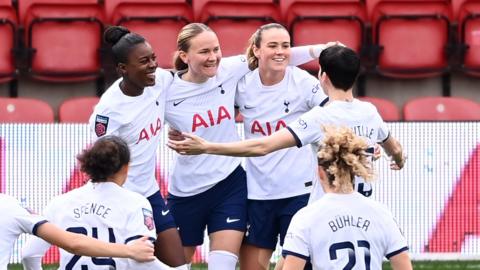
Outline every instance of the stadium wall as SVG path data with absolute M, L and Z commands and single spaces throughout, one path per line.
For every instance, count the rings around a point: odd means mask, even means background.
M 385 156 L 375 163 L 378 178 L 374 185 L 373 198 L 386 204 L 393 212 L 408 241 L 413 258 L 430 260 L 447 259 L 478 259 L 480 252 L 480 167 L 480 122 L 410 122 L 406 123 L 388 123 L 392 133 L 402 143 L 408 156 L 408 160 L 403 171 L 390 171 L 389 162 Z M 74 157 L 92 141 L 86 124 L 0 124 L 0 192 L 10 194 L 18 199 L 26 206 L 39 213 L 52 197 L 82 185 L 88 179 L 79 171 Z M 165 147 L 165 133 L 159 146 L 157 168 L 156 172 L 162 192 L 165 196 L 168 183 L 168 173 L 173 163 L 174 153 Z M 20 251 L 28 236 L 24 235 L 17 241 L 11 262 L 20 263 Z M 206 262 L 208 242 L 199 249 L 194 262 Z M 58 261 L 58 254 L 51 250 L 44 261 L 49 264 Z M 241 134 L 242 128 L 240 124 L 237 128 Z

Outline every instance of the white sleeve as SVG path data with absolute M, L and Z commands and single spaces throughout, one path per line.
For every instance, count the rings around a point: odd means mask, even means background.
M 89 120 L 89 126 L 91 133 L 92 131 L 93 138 L 97 139 L 100 137 L 107 135 L 119 135 L 118 131 L 122 124 L 109 114 L 108 110 L 96 110 L 92 115 Z
M 386 252 L 385 256 L 388 260 L 393 256 L 405 251 L 408 251 L 408 247 L 406 239 L 403 234 L 398 224 L 389 210 L 386 218 L 385 216 L 385 221 L 383 224 L 385 232 L 386 242 Z
M 239 80 L 246 74 L 251 71 L 249 70 L 247 59 L 245 55 L 235 55 L 237 56 L 233 56 L 222 58 L 220 63 L 220 67 L 223 72 L 227 72 L 232 74 L 234 78 L 238 81 Z
M 41 262 L 44 255 L 48 250 L 50 248 L 51 244 L 38 237 L 32 236 L 26 243 L 22 250 L 22 262 L 24 266 L 24 270 L 41 270 L 42 266 Z M 54 207 L 56 200 L 54 199 L 48 203 L 43 212 L 43 213 L 49 220 L 54 221 L 53 217 L 55 212 L 55 207 Z
M 289 65 L 294 66 L 296 66 L 304 64 L 309 62 L 315 59 L 316 58 L 312 58 L 312 54 L 311 56 L 310 51 L 311 46 L 309 45 L 307 46 L 302 46 L 292 47 L 291 50 L 291 55 Z
M 29 212 L 18 203 L 18 201 L 17 200 L 16 204 L 12 210 L 14 214 L 14 221 L 16 225 L 20 230 L 22 232 L 36 235 L 36 232 L 39 226 L 48 221 L 43 217 Z
M 128 223 L 128 228 L 126 228 L 125 240 L 126 238 L 125 244 L 131 241 L 139 238 L 144 235 L 149 237 L 153 243 L 156 239 L 156 232 L 152 209 L 150 204 L 146 199 L 142 197 L 141 200 L 137 207 L 130 216 Z
M 324 135 L 321 129 L 321 125 L 325 124 L 323 118 L 323 108 L 318 106 L 313 108 L 309 111 L 305 113 L 296 120 L 291 123 L 289 123 L 287 127 L 294 137 L 295 138 L 297 147 L 301 147 L 309 144 L 316 143 L 322 140 Z
M 154 97 L 158 99 L 159 96 L 162 95 L 166 96 L 166 92 L 170 87 L 172 83 L 174 78 L 174 74 L 171 72 L 167 70 L 161 68 L 157 68 L 156 73 L 155 71 L 156 81 L 155 86 L 150 89 L 157 91 L 156 92 Z
M 40 238 L 36 237 L 33 237 L 28 240 L 26 244 L 22 250 L 22 262 L 25 270 L 42 270 L 42 258 L 46 252 L 47 252 L 51 245 L 47 242 Z
M 311 254 L 310 254 L 308 241 L 309 237 L 308 233 L 308 229 L 303 221 L 302 217 L 301 212 L 297 212 L 293 217 L 287 231 L 283 247 L 282 256 L 290 255 L 301 258 L 305 260 L 309 260 Z
M 127 236 L 126 244 L 132 243 L 131 241 L 139 238 L 144 235 L 149 236 L 150 240 L 155 241 L 156 237 L 156 232 L 153 218 L 153 214 L 152 209 L 149 203 L 145 198 L 141 198 L 143 202 L 139 206 L 134 212 L 131 216 L 128 223 L 129 225 L 128 230 L 130 234 L 130 237 Z M 126 269 L 159 269 L 163 270 L 174 269 L 164 264 L 157 259 L 151 262 L 144 263 L 140 263 L 132 259 L 128 259 L 128 263 L 129 267 Z
M 383 120 L 377 110 L 376 112 L 375 118 L 377 122 L 378 120 L 378 133 L 377 142 L 383 142 L 389 137 L 390 133 L 389 129 L 386 124 Z M 376 108 L 375 109 L 376 111 Z
M 328 98 L 321 86 L 317 78 L 305 71 L 298 68 L 295 68 L 296 71 L 295 78 L 299 78 L 300 82 L 299 86 L 303 96 L 306 102 L 308 107 L 311 108 L 318 106 L 322 106 L 327 102 Z

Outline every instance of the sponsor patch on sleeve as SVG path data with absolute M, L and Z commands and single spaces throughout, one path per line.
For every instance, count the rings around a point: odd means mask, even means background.
M 95 122 L 95 132 L 98 138 L 106 134 L 107 129 L 109 120 L 109 117 L 100 115 L 96 115 Z
M 152 211 L 148 209 L 142 208 L 142 210 L 144 218 L 144 223 L 149 230 L 153 230 L 155 229 L 154 218 L 153 220 L 153 215 Z

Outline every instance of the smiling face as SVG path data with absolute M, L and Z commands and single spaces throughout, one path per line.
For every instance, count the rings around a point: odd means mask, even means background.
M 135 88 L 142 89 L 146 87 L 155 85 L 155 72 L 158 66 L 155 55 L 150 45 L 146 42 L 135 45 L 135 46 L 129 53 L 127 63 L 120 63 L 119 67 L 122 73 L 124 80 L 130 85 L 134 86 Z
M 271 28 L 262 31 L 261 36 L 260 47 L 254 46 L 254 53 L 258 60 L 258 64 L 260 69 L 271 71 L 277 71 L 284 72 L 289 62 L 290 58 L 291 51 L 290 36 L 286 30 L 282 28 Z
M 188 71 L 184 76 L 193 82 L 199 83 L 204 82 L 210 78 L 215 76 L 222 56 L 218 39 L 215 33 L 211 31 L 204 31 L 189 40 L 190 45 L 188 51 L 180 51 L 179 55 L 183 62 L 188 65 Z

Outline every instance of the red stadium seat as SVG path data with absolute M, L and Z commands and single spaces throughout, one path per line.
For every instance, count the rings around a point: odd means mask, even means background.
M 449 68 L 448 51 L 451 39 L 450 34 L 450 23 L 452 19 L 450 0 L 367 0 L 372 29 L 373 44 L 375 49 L 375 55 L 376 71 L 386 76 L 402 78 L 416 78 L 437 76 L 446 72 Z
M 29 55 L 29 67 L 31 75 L 37 79 L 51 81 L 83 81 L 98 78 L 101 74 L 100 52 L 102 41 L 104 13 L 97 0 L 18 0 L 19 17 L 25 28 L 25 40 Z
M 12 4 L 11 0 L 0 0 L 0 60 L 0 83 L 11 81 L 15 76 L 16 70 L 14 57 L 13 52 L 17 45 L 16 42 L 17 16 Z
M 456 97 L 423 97 L 419 98 L 416 98 L 407 102 L 404 106 L 403 110 L 404 116 L 404 120 L 409 121 L 413 121 L 417 120 L 422 121 L 451 121 L 472 120 L 476 121 L 480 120 L 480 104 L 464 98 Z
M 459 36 L 462 49 L 461 58 L 462 56 L 461 66 L 462 70 L 468 74 L 473 76 L 480 77 L 480 1 L 476 0 L 461 0 L 458 6 L 458 11 L 456 17 L 458 24 L 458 36 Z
M 251 35 L 262 25 L 267 23 L 280 21 L 280 12 L 275 0 L 194 0 L 193 5 L 194 15 L 197 21 L 207 24 L 215 31 L 219 39 L 223 55 L 228 56 L 240 54 L 244 53 Z
M 54 113 L 50 105 L 43 101 L 34 99 L 24 98 L 0 98 L 0 123 L 54 123 Z
M 365 39 L 366 8 L 363 0 L 280 0 L 280 6 L 282 15 L 287 25 L 292 36 L 292 41 L 295 46 L 310 44 L 324 43 L 330 41 L 339 41 L 351 48 L 360 53 L 363 47 Z M 319 67 L 318 61 L 312 61 L 302 67 L 311 71 L 317 71 Z
M 173 53 L 177 50 L 176 43 L 177 35 L 183 26 L 193 21 L 193 14 L 192 7 L 184 0 L 104 0 L 105 9 L 107 17 L 111 24 L 124 26 L 131 30 L 145 37 L 152 46 L 156 54 L 159 66 L 165 68 L 173 68 Z
M 59 110 L 59 123 L 88 123 L 89 118 L 93 111 L 95 106 L 99 101 L 99 97 L 79 97 L 77 98 L 73 98 L 66 100 L 60 105 Z
M 400 111 L 396 104 L 389 100 L 380 98 L 372 97 L 359 97 L 358 99 L 372 103 L 377 109 L 379 113 L 384 121 L 400 121 L 401 119 L 400 115 Z

